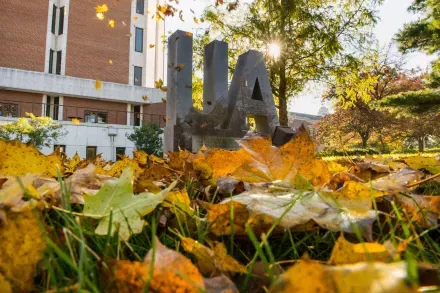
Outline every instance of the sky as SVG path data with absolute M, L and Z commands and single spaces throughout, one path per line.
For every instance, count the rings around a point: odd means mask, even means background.
M 378 40 L 381 47 L 386 46 L 391 42 L 395 35 L 403 26 L 406 23 L 417 19 L 417 16 L 407 11 L 407 9 L 414 0 L 385 0 L 383 5 L 380 8 L 379 15 L 380 19 L 374 30 L 375 35 Z M 197 30 L 203 30 L 208 24 L 197 25 L 192 21 L 193 15 L 190 9 L 194 10 L 195 16 L 199 17 L 207 5 L 213 4 L 216 0 L 180 0 L 179 8 L 183 10 L 185 22 L 183 22 L 177 17 L 171 18 L 167 18 L 166 23 L 166 31 L 173 32 L 178 29 L 197 33 Z M 322 88 L 318 88 L 311 86 L 297 97 L 292 99 L 289 105 L 289 111 L 316 115 L 319 109 L 323 104 L 320 98 L 322 92 Z M 411 53 L 406 58 L 406 65 L 407 69 L 419 67 L 422 69 L 427 69 L 431 61 L 435 60 L 435 56 L 428 56 L 422 53 Z M 324 106 L 330 107 L 328 104 Z

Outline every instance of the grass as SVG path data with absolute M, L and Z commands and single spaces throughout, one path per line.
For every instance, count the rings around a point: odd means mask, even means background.
M 50 233 L 46 237 L 48 247 L 44 256 L 44 264 L 36 276 L 37 291 L 63 290 L 72 288 L 76 291 L 105 292 L 107 283 L 102 273 L 114 259 L 121 260 L 142 261 L 149 250 L 155 249 L 154 242 L 155 236 L 168 247 L 180 251 L 194 261 L 193 255 L 184 252 L 180 246 L 180 237 L 191 237 L 202 243 L 215 239 L 225 243 L 229 254 L 247 266 L 247 274 L 233 278 L 241 292 L 248 292 L 249 288 L 254 292 L 265 292 L 261 286 L 260 291 L 254 291 L 255 282 L 263 282 L 267 289 L 277 278 L 279 271 L 274 268 L 286 268 L 306 254 L 312 259 L 327 261 L 339 233 L 321 229 L 304 232 L 295 232 L 288 230 L 275 234 L 275 229 L 289 209 L 294 207 L 294 200 L 287 208 L 285 213 L 262 235 L 256 235 L 249 226 L 246 227 L 247 237 L 239 237 L 234 235 L 217 238 L 210 233 L 208 224 L 203 219 L 205 212 L 202 208 L 196 208 L 193 216 L 181 211 L 169 219 L 168 227 L 161 224 L 162 206 L 146 217 L 148 224 L 140 234 L 134 235 L 127 241 L 120 239 L 117 234 L 111 235 L 111 225 L 106 236 L 95 235 L 96 220 L 79 217 L 73 214 L 52 209 L 43 213 L 43 224 Z M 374 239 L 381 243 L 388 241 L 395 244 L 406 243 L 407 249 L 401 258 L 408 262 L 413 283 L 418 281 L 416 262 L 427 262 L 440 265 L 440 233 L 438 227 L 426 229 L 417 225 L 412 217 L 401 210 L 392 202 L 384 201 L 379 205 L 387 207 L 387 212 L 380 214 L 380 220 L 375 222 L 373 228 Z M 82 206 L 69 204 L 70 192 L 69 187 L 62 183 L 63 207 L 66 211 L 81 212 Z M 187 182 L 186 187 L 191 199 L 199 199 L 201 195 L 194 186 L 195 182 Z M 257 263 L 261 263 L 268 275 L 264 278 L 260 275 L 255 275 L 253 269 Z M 364 241 L 359 233 L 345 236 L 353 242 Z M 431 190 L 431 185 L 422 188 Z M 235 213 L 231 210 L 231 221 Z

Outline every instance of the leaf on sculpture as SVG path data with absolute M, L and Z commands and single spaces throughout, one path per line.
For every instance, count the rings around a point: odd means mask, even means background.
M 214 242 L 210 248 L 206 246 L 201 244 L 197 241 L 191 238 L 183 237 L 181 240 L 181 244 L 185 251 L 190 253 L 196 256 L 197 260 L 197 264 L 201 273 L 205 275 L 213 276 L 217 276 L 221 274 L 229 275 L 232 273 L 246 273 L 246 268 L 236 260 L 232 257 L 227 254 L 227 250 L 223 243 L 219 242 Z
M 106 182 L 95 196 L 84 195 L 84 208 L 83 212 L 85 216 L 92 217 L 100 220 L 98 226 L 94 232 L 99 235 L 106 235 L 108 231 L 110 218 L 112 216 L 112 233 L 118 230 L 120 238 L 128 239 L 132 233 L 140 233 L 145 223 L 141 218 L 153 211 L 158 204 L 162 203 L 166 195 L 175 185 L 175 183 L 171 184 L 168 188 L 157 194 L 147 193 L 143 193 L 136 195 L 133 194 L 133 173 L 129 167 L 122 174 L 118 180 Z

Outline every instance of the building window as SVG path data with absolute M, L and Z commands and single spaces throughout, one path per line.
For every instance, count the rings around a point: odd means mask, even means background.
M 49 66 L 48 71 L 51 75 L 53 72 L 53 64 L 54 52 L 51 48 L 50 50 L 49 59 Z
M 4 103 L 0 103 L 0 116 L 5 117 L 18 117 L 18 104 Z
M 59 97 L 53 97 L 47 96 L 46 101 L 46 111 L 45 115 L 46 117 L 50 117 L 54 120 L 58 120 L 59 112 Z
M 66 151 L 66 146 L 64 145 L 54 145 L 54 149 L 55 153 L 57 151 L 65 153 Z
M 143 52 L 143 29 L 135 27 L 135 51 L 138 52 Z
M 59 75 L 61 74 L 61 67 L 62 55 L 62 51 L 57 51 L 56 69 L 56 74 Z
M 139 105 L 132 106 L 133 118 L 133 126 L 140 126 L 141 122 L 141 115 L 140 111 L 141 106 Z
M 124 147 L 116 147 L 116 161 L 118 161 L 122 159 L 123 157 L 124 155 L 125 157 L 125 152 L 126 148 Z
M 134 85 L 138 86 L 142 86 L 142 67 L 134 66 Z
M 60 10 L 59 20 L 58 35 L 62 35 L 63 34 L 64 22 L 65 7 L 61 7 Z
M 107 113 L 105 112 L 101 112 L 95 111 L 87 110 L 84 112 L 85 118 L 84 116 L 84 121 L 87 123 L 98 123 L 102 124 L 107 123 Z
M 52 18 L 51 31 L 54 35 L 55 34 L 56 20 L 56 15 L 57 9 L 56 5 L 53 5 Z
M 136 0 L 136 13 L 140 14 L 144 14 L 144 0 Z
M 87 146 L 86 149 L 86 159 L 89 160 L 94 160 L 96 158 L 97 148 L 96 146 Z

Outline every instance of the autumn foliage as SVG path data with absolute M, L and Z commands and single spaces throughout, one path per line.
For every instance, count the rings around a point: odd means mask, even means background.
M 431 248 L 427 238 L 437 227 L 440 214 L 438 194 L 417 194 L 417 187 L 425 182 L 437 182 L 440 171 L 440 162 L 437 157 L 411 156 L 398 158 L 370 157 L 355 161 L 350 157 L 329 161 L 315 157 L 315 143 L 303 127 L 291 141 L 279 148 L 272 146 L 271 140 L 251 131 L 240 142 L 241 149 L 235 151 L 206 149 L 194 154 L 184 150 L 167 154 L 162 158 L 140 152 L 116 162 L 105 162 L 99 156 L 91 161 L 81 160 L 77 155 L 70 159 L 60 152 L 45 156 L 32 147 L 17 143 L 1 143 L 0 236 L 0 287 L 3 292 L 86 289 L 110 292 L 232 292 L 245 291 L 260 292 L 266 288 L 274 292 L 412 292 L 423 285 L 419 279 L 408 282 L 413 277 L 412 272 L 423 271 L 417 261 L 427 261 L 423 253 L 428 253 L 432 262 L 437 263 L 435 248 Z M 313 243 L 318 235 L 331 238 L 325 247 Z M 67 276 L 58 280 L 61 271 Z M 329 251 L 319 258 L 321 251 Z M 276 242 L 284 248 L 279 251 Z M 415 246 L 424 252 L 415 252 Z M 308 243 L 304 248 L 300 242 Z

